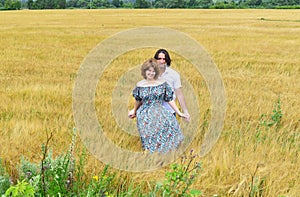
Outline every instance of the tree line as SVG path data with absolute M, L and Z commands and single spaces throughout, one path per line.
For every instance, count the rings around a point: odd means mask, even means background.
M 256 8 L 266 8 L 271 9 L 275 8 L 298 9 L 300 8 L 300 0 L 137 0 L 133 1 L 125 0 L 0 0 L 0 10 L 8 10 L 31 9 L 70 9 L 74 8 L 87 9 L 94 9 L 117 8 L 138 8 L 136 9 L 145 8 L 143 9 L 152 8 L 167 8 L 165 9 L 174 8 L 197 9 L 233 9 Z

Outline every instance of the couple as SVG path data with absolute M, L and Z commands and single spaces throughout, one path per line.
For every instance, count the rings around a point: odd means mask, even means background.
M 188 121 L 190 120 L 190 116 L 186 107 L 185 101 L 181 89 L 181 83 L 179 74 L 171 68 L 169 68 L 171 61 L 169 54 L 165 49 L 159 49 L 156 53 L 154 57 L 144 62 L 141 68 L 141 74 L 144 78 L 144 80 L 139 81 L 133 91 L 133 95 L 136 101 L 132 110 L 128 114 L 129 118 L 137 117 L 137 126 L 141 140 L 143 149 L 149 151 L 150 153 L 157 152 L 166 153 L 173 150 L 176 150 L 184 138 L 176 118 L 176 114 Z M 175 102 L 175 96 L 176 95 L 180 104 L 183 109 L 184 113 L 180 112 Z M 173 90 L 175 90 L 175 94 L 174 94 Z

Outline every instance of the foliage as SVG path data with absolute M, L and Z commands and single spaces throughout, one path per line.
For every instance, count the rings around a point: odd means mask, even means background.
M 134 8 L 149 8 L 150 6 L 150 2 L 145 0 L 136 0 L 135 5 L 134 3 Z
M 251 176 L 251 182 L 249 188 L 250 189 L 249 193 L 249 197 L 262 196 L 264 196 L 264 191 L 265 191 L 267 186 L 266 185 L 266 179 L 265 177 L 261 178 L 258 176 L 257 175 L 258 170 L 260 166 L 258 163 L 254 172 Z
M 5 0 L 4 7 L 5 10 L 20 10 L 21 8 L 21 1 L 17 0 Z
M 84 167 L 86 163 L 86 153 L 83 151 L 77 164 L 73 155 L 76 137 L 76 130 L 74 130 L 73 138 L 69 150 L 65 153 L 54 158 L 50 149 L 49 151 L 49 144 L 53 136 L 51 132 L 49 136 L 48 133 L 46 142 L 42 147 L 42 159 L 39 164 L 31 163 L 22 157 L 19 168 L 19 179 L 23 181 L 17 181 L 17 185 L 11 185 L 8 181 L 8 185 L 1 187 L 2 190 L 0 194 L 4 194 L 8 196 L 75 196 L 109 196 L 113 195 L 124 196 L 141 195 L 145 193 L 139 185 L 136 185 L 132 182 L 125 182 L 119 177 L 117 180 L 116 174 L 109 171 L 109 167 L 107 164 L 101 173 L 92 175 L 92 177 L 86 177 L 84 173 Z M 200 164 L 194 160 L 198 156 L 191 151 L 189 156 L 182 157 L 181 164 L 171 164 L 171 171 L 165 174 L 166 180 L 162 182 L 152 183 L 154 189 L 148 192 L 147 196 L 196 196 L 202 193 L 198 190 L 189 189 L 199 174 Z M 0 169 L 1 175 L 5 172 Z M 120 188 L 115 186 L 121 183 Z M 0 185 L 2 179 L 0 175 Z
M 219 9 L 233 9 L 238 8 L 238 6 L 234 1 L 228 2 L 224 1 L 226 2 L 217 2 L 211 6 L 210 7 L 210 8 Z
M 36 164 L 26 161 L 22 156 L 19 168 L 19 178 L 23 181 L 17 181 L 17 185 L 10 185 L 8 176 L 1 164 L 0 167 L 0 194 L 5 194 L 7 196 L 53 196 L 57 195 L 64 196 L 131 196 L 194 196 L 202 196 L 202 191 L 195 189 L 190 188 L 200 174 L 201 165 L 197 160 L 197 154 L 192 150 L 186 155 L 181 158 L 181 164 L 176 163 L 170 164 L 171 170 L 166 172 L 164 181 L 154 182 L 150 183 L 150 190 L 147 194 L 142 187 L 131 182 L 126 182 L 120 178 L 116 179 L 116 174 L 109 171 L 109 165 L 105 166 L 102 172 L 87 179 L 84 174 L 84 167 L 86 163 L 86 152 L 83 150 L 77 166 L 73 155 L 76 138 L 76 130 L 74 129 L 72 142 L 69 149 L 66 153 L 53 159 L 52 153 L 49 149 L 49 143 L 53 137 L 52 134 L 47 135 L 47 141 L 42 147 L 42 153 L 43 157 L 40 164 Z M 256 136 L 260 140 L 266 140 L 257 135 L 261 128 L 280 128 L 283 115 L 282 111 L 280 98 L 278 98 L 275 104 L 272 115 L 268 116 L 264 114 L 261 119 L 257 131 Z M 251 180 L 249 186 L 249 196 L 263 196 L 266 191 L 267 185 L 267 176 L 262 177 L 258 176 L 258 170 L 261 164 L 257 164 L 255 171 L 251 176 Z M 122 184 L 116 188 L 117 182 Z
M 203 193 L 199 190 L 194 189 L 190 188 L 193 183 L 199 174 L 200 168 L 201 170 L 201 164 L 194 159 L 197 157 L 197 154 L 193 154 L 193 150 L 191 150 L 190 155 L 182 157 L 181 164 L 176 164 L 178 163 L 171 164 L 171 171 L 167 172 L 166 172 L 165 176 L 166 180 L 161 183 L 162 182 L 157 182 L 153 191 L 150 192 L 149 196 L 197 196 L 202 194 Z M 187 164 L 183 163 L 187 162 Z
M 269 127 L 276 126 L 274 127 L 279 128 L 281 126 L 281 122 L 283 115 L 281 107 L 281 103 L 280 98 L 278 98 L 276 104 L 275 102 L 275 106 L 273 110 L 273 114 L 269 117 L 265 114 L 262 114 L 261 117 L 260 121 L 260 125 L 267 127 Z
M 0 194 L 6 193 L 5 192 L 10 186 L 10 181 L 9 176 L 6 171 L 4 167 L 3 166 L 1 158 L 0 159 Z
M 288 9 L 300 9 L 300 2 L 296 0 L 269 0 L 265 1 L 261 0 L 239 0 L 241 1 L 229 0 L 231 1 L 225 0 L 216 1 L 210 0 L 154 0 L 156 1 L 148 0 L 125 1 L 123 0 L 61 0 L 29 0 L 25 1 L 27 5 L 23 6 L 21 0 L 2 0 L 2 3 L 0 0 L 0 8 L 6 10 L 18 10 L 22 8 L 35 9 L 54 9 L 77 8 L 95 9 L 100 8 L 193 8 L 228 9 L 251 8 L 265 8 Z
M 270 129 L 272 129 L 277 132 L 282 125 L 281 122 L 283 115 L 281 107 L 281 103 L 280 98 L 278 98 L 275 104 L 272 115 L 262 114 L 260 117 L 259 123 L 256 129 L 256 131 L 254 135 L 254 139 L 255 143 L 258 143 L 265 142 L 267 139 L 268 134 L 269 136 Z M 254 146 L 256 147 L 257 144 Z
M 10 186 L 10 187 L 5 193 L 6 196 L 18 197 L 20 196 L 33 197 L 35 194 L 34 187 L 32 186 L 24 180 L 20 182 L 19 182 L 14 186 Z

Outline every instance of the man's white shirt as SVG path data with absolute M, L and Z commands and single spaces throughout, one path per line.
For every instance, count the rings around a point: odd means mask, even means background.
M 175 90 L 182 87 L 179 73 L 176 71 L 168 67 L 166 67 L 166 69 L 164 73 L 161 76 L 162 79 L 165 79 L 172 88 L 173 92 L 173 100 L 175 100 L 176 99 Z M 163 106 L 164 106 L 170 111 L 173 113 L 175 113 L 175 111 L 173 109 L 167 102 L 163 101 Z

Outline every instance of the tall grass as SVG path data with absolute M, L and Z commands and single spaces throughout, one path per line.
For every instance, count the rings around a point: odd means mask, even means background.
M 71 131 L 74 126 L 72 114 L 72 91 L 77 71 L 84 57 L 102 40 L 122 30 L 142 26 L 164 26 L 184 32 L 198 41 L 209 53 L 221 72 L 226 90 L 227 106 L 225 126 L 221 136 L 214 148 L 206 157 L 202 158 L 203 172 L 194 183 L 195 188 L 201 189 L 206 196 L 217 194 L 221 196 L 231 195 L 242 196 L 249 195 L 280 196 L 297 196 L 300 192 L 298 185 L 300 179 L 297 164 L 299 160 L 299 108 L 300 63 L 299 10 L 88 10 L 16 11 L 0 12 L 0 84 L 0 155 L 8 172 L 16 180 L 18 172 L 15 167 L 23 156 L 33 162 L 41 161 L 40 146 L 46 137 L 46 131 L 54 136 L 50 144 L 54 149 L 53 155 L 57 156 L 69 147 L 72 137 Z M 122 73 L 153 55 L 156 49 L 146 49 L 129 52 L 116 59 L 104 73 L 99 82 L 96 94 L 96 112 L 105 132 L 112 141 L 122 147 L 136 151 L 140 150 L 137 138 L 120 131 L 111 113 L 111 91 Z M 177 54 L 171 53 L 174 68 L 192 85 L 197 95 L 200 106 L 200 117 L 191 117 L 200 119 L 199 134 L 189 147 L 199 151 L 202 135 L 208 128 L 210 114 L 210 99 L 209 92 L 203 79 L 195 70 L 194 66 Z M 143 179 L 162 180 L 166 167 L 153 173 L 132 173 L 120 172 L 120 177 L 138 182 Z M 100 172 L 105 165 L 88 153 L 85 174 Z M 281 114 L 280 127 L 266 126 L 262 122 L 271 122 L 278 99 L 280 98 Z M 84 146 L 79 138 L 78 151 Z M 130 106 L 132 101 L 129 93 L 127 98 Z

